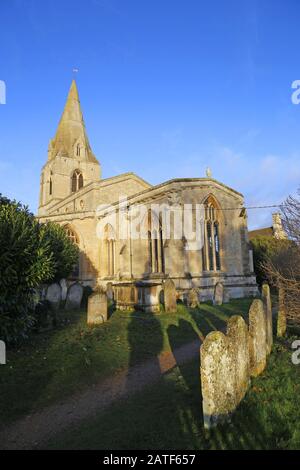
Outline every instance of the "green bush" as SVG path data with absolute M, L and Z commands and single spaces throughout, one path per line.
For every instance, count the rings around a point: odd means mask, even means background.
M 26 336 L 36 321 L 34 314 L 33 303 L 34 288 L 45 282 L 49 282 L 68 276 L 72 271 L 74 265 L 78 258 L 78 248 L 69 240 L 62 227 L 52 224 L 41 225 L 27 207 L 15 201 L 11 201 L 0 194 L 0 338 L 8 342 L 14 342 Z
M 41 243 L 40 226 L 26 206 L 6 198 L 0 195 L 0 337 L 8 342 L 15 341 L 19 338 L 25 336 L 34 323 L 32 301 L 33 289 L 45 280 L 54 275 L 54 264 L 47 243 Z

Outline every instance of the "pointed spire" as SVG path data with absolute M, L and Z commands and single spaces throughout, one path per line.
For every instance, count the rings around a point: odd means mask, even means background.
M 57 155 L 96 162 L 97 161 L 91 149 L 86 132 L 80 104 L 77 86 L 75 81 L 73 78 L 70 88 L 63 113 L 59 122 L 55 137 L 50 141 L 49 148 L 49 159 L 55 158 Z

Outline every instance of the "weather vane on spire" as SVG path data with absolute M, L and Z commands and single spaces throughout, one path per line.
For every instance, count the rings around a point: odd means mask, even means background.
M 72 71 L 73 75 L 73 79 L 75 79 L 76 74 L 80 71 L 79 70 L 78 68 L 73 68 Z

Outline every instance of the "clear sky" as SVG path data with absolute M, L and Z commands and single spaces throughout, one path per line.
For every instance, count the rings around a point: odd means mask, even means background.
M 72 68 L 78 67 L 77 82 L 89 139 L 94 152 L 101 163 L 104 178 L 131 170 L 153 184 L 176 177 L 203 177 L 207 166 L 211 167 L 213 177 L 245 194 L 246 205 L 278 204 L 290 193 L 295 193 L 300 181 L 300 107 L 291 103 L 291 83 L 300 77 L 300 2 L 296 0 L 6 0 L 0 0 L 0 80 L 5 81 L 7 90 L 6 105 L 0 105 L 0 192 L 25 203 L 36 213 L 37 208 L 41 167 L 46 162 L 48 142 L 54 135 L 72 78 Z M 253 228 L 271 224 L 271 210 L 249 211 L 249 226 Z

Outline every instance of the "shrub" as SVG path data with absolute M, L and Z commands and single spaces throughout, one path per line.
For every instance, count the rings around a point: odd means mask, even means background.
M 8 342 L 12 342 L 25 336 L 34 323 L 32 301 L 33 289 L 46 279 L 54 275 L 54 264 L 47 242 L 41 240 L 40 231 L 40 225 L 29 211 L 27 207 L 0 195 L 0 337 Z
M 49 278 L 44 281 L 48 282 L 56 282 L 63 278 L 67 278 L 72 272 L 78 260 L 79 252 L 78 248 L 68 237 L 64 228 L 57 224 L 49 222 L 46 224 L 41 225 L 41 237 L 42 243 L 46 244 L 49 248 L 54 265 L 54 273 L 51 274 Z
M 33 302 L 34 289 L 42 283 L 56 281 L 70 275 L 78 258 L 78 248 L 69 239 L 63 228 L 53 223 L 40 224 L 30 212 L 27 207 L 15 201 L 12 201 L 0 195 L 0 338 L 8 342 L 15 342 L 19 339 L 25 337 L 33 326 L 36 320 L 34 313 Z

